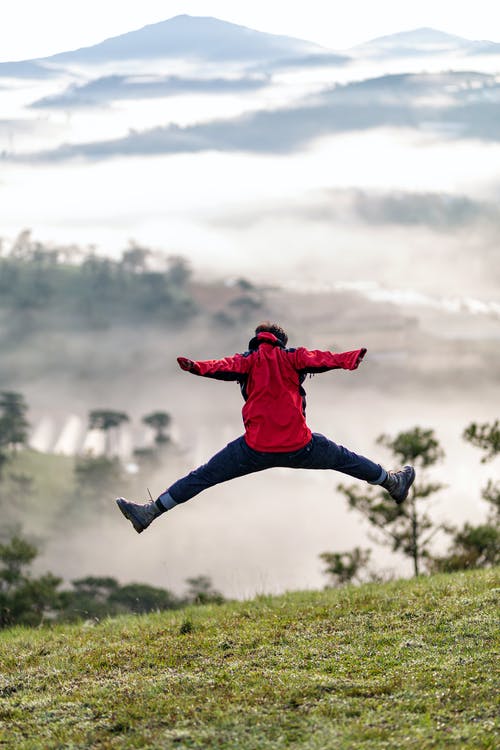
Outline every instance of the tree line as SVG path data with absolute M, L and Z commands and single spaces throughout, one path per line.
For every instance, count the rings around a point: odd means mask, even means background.
M 89 576 L 71 581 L 71 588 L 61 588 L 63 580 L 49 572 L 41 576 L 34 576 L 30 568 L 38 553 L 36 546 L 19 536 L 13 536 L 8 542 L 0 545 L 0 629 L 17 625 L 37 626 L 44 622 L 68 622 L 80 620 L 99 620 L 105 617 L 123 614 L 138 614 L 175 609 L 191 604 L 223 603 L 224 597 L 213 586 L 209 577 L 202 575 L 186 579 L 188 586 L 187 592 L 181 597 L 168 590 L 142 583 L 120 584 L 115 578 Z
M 171 321 L 180 322 L 190 319 L 198 310 L 189 290 L 190 269 L 185 259 L 176 255 L 165 256 L 132 242 L 117 260 L 97 255 L 93 247 L 84 252 L 76 246 L 49 247 L 33 239 L 29 230 L 21 232 L 7 252 L 3 252 L 0 240 L 0 306 L 23 317 L 24 322 L 29 318 L 35 326 L 41 318 L 55 313 L 64 321 L 73 322 L 78 321 L 88 328 L 102 328 L 114 322 L 126 322 L 143 318 L 156 322 Z
M 154 324 L 173 323 L 177 325 L 187 322 L 202 311 L 193 291 L 191 268 L 185 258 L 179 255 L 160 252 L 130 241 L 117 260 L 97 254 L 95 247 L 82 248 L 76 245 L 57 246 L 45 244 L 33 238 L 30 230 L 23 230 L 8 248 L 0 237 L 0 308 L 16 315 L 16 330 L 30 330 L 45 325 L 50 317 L 69 327 L 88 329 L 106 329 L 109 325 L 146 322 Z M 225 307 L 212 314 L 213 321 L 228 327 L 245 320 L 262 306 L 262 295 L 256 287 L 244 278 L 235 280 L 235 294 Z
M 79 486 L 88 481 L 96 490 L 96 484 L 106 484 L 106 475 L 116 478 L 116 461 L 109 458 L 112 452 L 112 433 L 122 425 L 130 421 L 130 417 L 126 412 L 110 409 L 94 409 L 88 413 L 88 429 L 101 431 L 104 435 L 105 445 L 104 457 L 97 457 L 90 455 L 82 457 L 77 461 L 75 469 Z M 1 391 L 0 396 L 0 480 L 2 476 L 2 471 L 11 456 L 21 448 L 26 446 L 28 440 L 29 424 L 26 417 L 28 407 L 23 394 L 11 391 Z M 169 432 L 171 424 L 171 416 L 168 412 L 157 410 L 142 417 L 142 422 L 154 431 L 154 448 L 137 448 L 134 452 L 138 459 L 152 458 L 156 451 L 172 442 Z

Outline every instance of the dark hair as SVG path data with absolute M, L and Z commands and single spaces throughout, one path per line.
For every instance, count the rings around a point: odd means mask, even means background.
M 288 341 L 288 337 L 285 331 L 279 324 L 268 321 L 263 321 L 256 327 L 255 332 L 256 335 L 262 332 L 269 332 L 273 334 L 286 346 Z

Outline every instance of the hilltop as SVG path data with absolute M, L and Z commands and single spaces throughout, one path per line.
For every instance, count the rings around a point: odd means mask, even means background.
M 224 62 L 236 60 L 243 61 L 262 61 L 285 57 L 327 53 L 324 48 L 311 42 L 286 36 L 261 32 L 239 25 L 211 17 L 196 17 L 183 14 L 110 38 L 91 46 L 59 53 L 41 59 L 0 64 L 0 75 L 33 75 L 37 77 L 41 74 L 57 73 L 61 66 L 75 64 L 93 64 L 132 60 L 180 58 Z
M 126 617 L 79 625 L 34 630 L 16 629 L 0 633 L 1 682 L 0 745 L 18 750 L 33 748 L 227 748 L 248 750 L 278 748 L 456 748 L 493 749 L 496 743 L 494 697 L 495 600 L 498 589 L 498 569 L 335 590 L 297 593 L 139 617 Z

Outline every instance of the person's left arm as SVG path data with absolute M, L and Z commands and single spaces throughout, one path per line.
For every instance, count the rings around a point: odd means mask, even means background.
M 295 369 L 303 373 L 310 374 L 324 372 L 335 369 L 340 369 L 353 370 L 357 368 L 365 355 L 367 350 L 363 348 L 351 351 L 338 353 L 336 352 L 317 350 L 309 350 L 301 347 L 290 353 Z

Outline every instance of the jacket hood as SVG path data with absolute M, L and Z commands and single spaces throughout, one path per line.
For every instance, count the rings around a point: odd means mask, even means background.
M 285 349 L 285 345 L 273 334 L 269 332 L 260 332 L 249 341 L 248 348 L 251 350 L 256 350 L 262 343 L 270 344 L 273 346 L 278 346 Z

